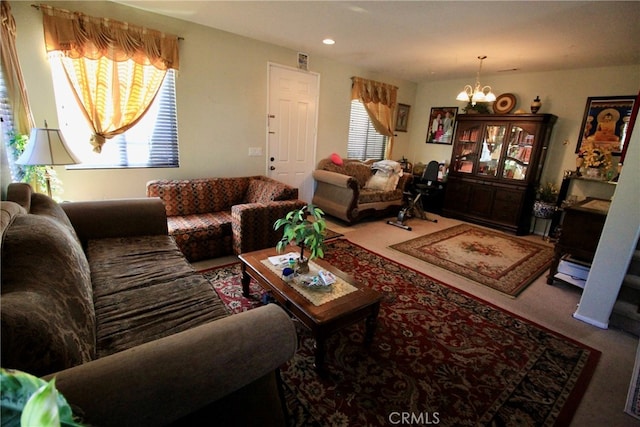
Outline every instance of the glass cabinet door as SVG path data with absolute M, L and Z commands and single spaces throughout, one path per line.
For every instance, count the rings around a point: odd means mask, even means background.
M 481 140 L 481 133 L 482 125 L 473 124 L 466 127 L 461 125 L 457 132 L 457 142 L 454 148 L 454 155 L 452 165 L 453 171 L 463 173 L 473 173 L 474 165 L 477 157 L 479 141 Z
M 519 126 L 515 125 L 510 129 L 508 143 L 503 171 L 503 178 L 518 180 L 525 180 L 527 175 L 530 159 L 535 141 L 535 135 L 530 133 L 525 129 Z
M 500 158 L 505 137 L 506 129 L 506 125 L 486 125 L 485 132 L 480 151 L 480 156 L 478 166 L 477 175 L 489 176 L 493 177 L 497 176 L 500 162 Z

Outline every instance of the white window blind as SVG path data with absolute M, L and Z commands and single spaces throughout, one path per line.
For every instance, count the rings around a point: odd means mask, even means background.
M 15 164 L 15 161 L 19 153 L 15 152 L 10 146 L 10 133 L 14 131 L 13 114 L 5 81 L 5 75 L 0 67 L 0 127 L 1 135 L 0 140 L 4 145 L 1 149 L 5 150 L 6 156 L 10 171 L 11 178 L 14 182 L 22 180 L 24 172 L 20 166 Z
M 351 105 L 350 122 L 347 154 L 348 158 L 361 160 L 372 159 L 378 160 L 383 159 L 387 141 L 387 137 L 380 134 L 374 128 L 364 107 L 361 102 L 357 100 L 352 100 Z

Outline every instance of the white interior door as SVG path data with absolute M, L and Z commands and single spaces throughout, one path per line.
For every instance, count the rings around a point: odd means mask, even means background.
M 268 69 L 268 109 L 267 132 L 267 174 L 271 177 L 299 189 L 299 199 L 310 203 L 313 195 L 314 185 L 312 174 L 315 164 L 319 86 L 319 78 L 318 74 L 270 63 Z

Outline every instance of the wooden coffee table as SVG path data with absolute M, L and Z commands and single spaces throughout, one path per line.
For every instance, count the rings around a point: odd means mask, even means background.
M 352 292 L 317 306 L 297 291 L 279 275 L 263 264 L 268 257 L 278 255 L 274 247 L 262 250 L 239 255 L 242 265 L 242 284 L 244 297 L 248 297 L 250 279 L 254 278 L 265 290 L 270 291 L 275 300 L 284 308 L 310 329 L 315 341 L 315 368 L 322 373 L 324 367 L 325 343 L 327 337 L 338 330 L 361 320 L 365 319 L 366 323 L 365 344 L 369 344 L 372 340 L 375 332 L 376 322 L 382 296 L 374 290 L 361 285 L 351 276 L 337 269 L 324 260 L 316 259 L 312 261 L 323 269 L 329 271 L 357 289 Z

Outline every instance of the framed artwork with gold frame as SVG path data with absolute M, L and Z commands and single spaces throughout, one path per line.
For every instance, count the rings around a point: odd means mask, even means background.
M 632 96 L 590 97 L 587 100 L 581 130 L 575 152 L 578 153 L 583 144 L 588 143 L 598 148 L 603 148 L 609 151 L 614 155 L 620 155 L 623 150 L 630 119 L 636 97 Z

